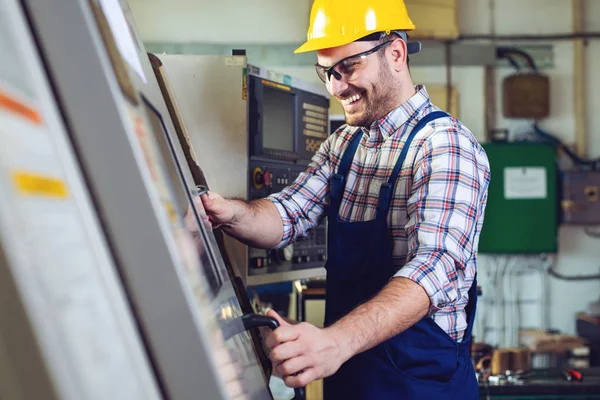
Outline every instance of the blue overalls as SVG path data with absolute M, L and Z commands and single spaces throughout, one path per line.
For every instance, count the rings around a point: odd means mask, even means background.
M 463 341 L 459 343 L 453 339 L 429 317 L 425 317 L 409 329 L 369 350 L 357 355 L 342 365 L 336 374 L 324 380 L 324 400 L 378 400 L 395 399 L 434 400 L 443 399 L 472 400 L 479 399 L 478 388 L 474 368 L 470 359 L 469 348 L 477 297 L 475 281 L 469 291 L 469 301 L 466 309 L 468 325 Z M 375 220 L 361 222 L 342 222 L 338 216 L 345 184 L 345 180 L 362 136 L 359 132 L 344 153 L 338 172 L 331 177 L 330 204 L 328 215 L 328 238 L 329 242 L 326 285 L 327 293 L 325 325 L 328 326 L 377 293 L 397 271 L 392 264 L 392 248 L 387 232 L 386 216 L 393 196 L 395 183 L 413 138 L 429 121 L 449 116 L 437 110 L 422 118 L 410 133 L 388 181 L 380 190 Z

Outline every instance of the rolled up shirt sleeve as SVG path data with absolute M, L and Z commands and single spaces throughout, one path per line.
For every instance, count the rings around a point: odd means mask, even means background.
M 306 235 L 307 231 L 316 226 L 322 221 L 329 203 L 330 149 L 330 138 L 322 143 L 319 149 L 312 158 L 310 163 L 306 170 L 298 176 L 292 184 L 281 191 L 266 197 L 275 204 L 282 218 L 284 230 L 282 240 L 275 248 L 284 247 L 298 238 Z
M 441 129 L 434 133 L 427 139 L 417 155 L 414 166 L 412 186 L 407 206 L 408 222 L 405 226 L 408 242 L 407 263 L 396 273 L 394 277 L 404 277 L 412 280 L 424 288 L 431 301 L 430 315 L 454 303 L 459 295 L 459 284 L 463 279 L 467 262 L 471 259 L 476 248 L 475 241 L 477 223 L 485 205 L 484 197 L 489 176 L 482 176 L 478 163 L 478 155 L 482 150 L 470 136 L 462 134 L 453 128 Z

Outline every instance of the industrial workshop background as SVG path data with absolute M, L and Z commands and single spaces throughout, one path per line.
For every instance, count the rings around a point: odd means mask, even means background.
M 539 72 L 549 79 L 549 114 L 537 120 L 539 128 L 559 139 L 582 158 L 600 158 L 600 91 L 593 89 L 600 87 L 600 0 L 413 0 L 406 3 L 418 29 L 411 37 L 423 39 L 423 54 L 411 59 L 411 71 L 415 82 L 425 84 L 432 95 L 434 103 L 457 114 L 482 143 L 490 143 L 492 138 L 507 132 L 511 140 L 533 139 L 535 119 L 506 117 L 503 108 L 504 79 L 516 73 L 515 66 L 496 52 L 499 47 L 518 48 L 531 56 Z M 516 328 L 551 328 L 567 334 L 576 334 L 576 313 L 586 310 L 586 305 L 599 300 L 600 279 L 565 280 L 545 273 L 549 265 L 561 276 L 600 275 L 599 239 L 591 228 L 561 223 L 560 216 L 542 215 L 542 220 L 558 222 L 556 255 L 548 248 L 546 259 L 534 254 L 481 254 L 479 268 L 480 285 L 484 288 L 475 334 L 478 340 L 505 346 L 517 346 Z M 318 82 L 313 66 L 313 55 L 291 55 L 293 49 L 304 39 L 312 1 L 306 0 L 256 0 L 251 2 L 192 0 L 132 0 L 131 5 L 139 32 L 149 51 L 189 54 L 225 54 L 233 48 L 244 48 L 247 52 L 249 62 L 310 81 Z M 525 75 L 532 70 L 524 56 L 512 55 Z M 537 222 L 520 214 L 517 229 Z M 333 117 L 342 111 L 332 102 L 331 113 Z M 511 208 L 495 210 L 510 218 Z M 517 273 L 522 279 L 517 288 L 513 280 Z M 543 234 L 545 225 L 533 229 Z M 495 173 L 492 178 L 498 182 L 501 174 Z M 496 232 L 497 236 L 512 232 Z

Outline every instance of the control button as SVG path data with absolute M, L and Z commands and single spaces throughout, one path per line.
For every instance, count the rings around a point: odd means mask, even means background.
M 321 261 L 325 261 L 326 260 L 326 256 L 325 254 L 321 254 L 319 257 L 320 262 Z
M 306 256 L 305 261 L 306 263 L 307 261 L 307 263 L 311 261 L 311 257 L 310 256 Z
M 294 256 L 294 244 L 291 244 L 283 248 L 279 249 L 274 252 L 274 261 L 279 263 L 283 263 L 290 262 L 295 263 Z
M 264 174 L 261 168 L 258 167 L 254 169 L 253 174 L 253 183 L 255 188 L 257 189 L 261 189 L 263 185 Z
M 250 261 L 250 267 L 254 269 L 262 268 L 263 267 L 263 263 L 262 258 L 258 257 L 259 258 L 252 258 Z
M 263 182 L 266 187 L 272 187 L 272 181 L 273 175 L 270 170 L 265 170 L 263 174 Z

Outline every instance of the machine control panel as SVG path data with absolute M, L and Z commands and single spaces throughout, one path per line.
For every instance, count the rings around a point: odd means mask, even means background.
M 249 275 L 323 267 L 326 260 L 327 246 L 326 224 L 324 222 L 308 232 L 307 236 L 299 239 L 285 248 L 273 250 L 257 249 L 249 247 Z M 282 190 L 293 183 L 300 174 L 305 170 L 305 166 L 278 161 L 266 160 L 250 160 L 250 173 L 248 199 L 260 199 Z
M 319 147 L 329 134 L 328 129 L 328 103 L 324 104 L 322 100 L 316 96 L 307 95 L 306 97 L 311 97 L 311 102 L 304 102 L 302 106 L 302 129 L 301 131 L 304 137 L 304 148 L 305 154 L 311 155 L 318 151 Z

